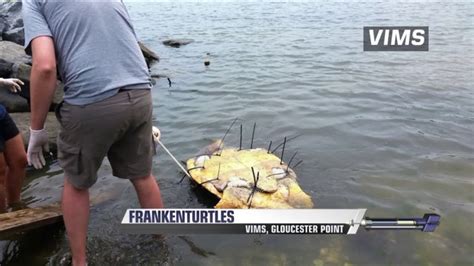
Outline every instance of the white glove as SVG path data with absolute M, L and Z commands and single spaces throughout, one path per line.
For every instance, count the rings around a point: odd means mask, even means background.
M 161 136 L 161 132 L 160 131 L 157 127 L 153 126 L 152 129 L 153 138 L 156 143 L 159 142 Z
M 44 128 L 40 130 L 32 130 L 30 127 L 30 135 L 28 147 L 27 156 L 28 164 L 34 166 L 34 168 L 39 169 L 43 168 L 46 164 L 43 154 L 43 151 L 49 152 L 49 143 L 47 131 Z
M 14 78 L 10 78 L 6 79 L 0 78 L 0 87 L 1 85 L 5 86 L 13 93 L 21 92 L 21 88 L 20 85 L 24 85 L 24 84 L 21 80 Z

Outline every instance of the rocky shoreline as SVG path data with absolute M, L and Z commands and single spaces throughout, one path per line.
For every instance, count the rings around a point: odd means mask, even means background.
M 26 146 L 29 138 L 30 112 L 29 99 L 29 90 L 31 67 L 31 57 L 26 54 L 23 48 L 24 38 L 24 32 L 22 15 L 21 11 L 22 5 L 21 1 L 13 1 L 9 2 L 0 2 L 0 77 L 5 78 L 18 78 L 26 84 L 22 88 L 22 92 L 18 94 L 11 93 L 8 89 L 0 87 L 0 104 L 4 105 L 20 130 Z M 47 119 L 45 127 L 48 129 L 50 145 L 54 150 L 56 146 L 56 136 L 59 129 L 59 125 L 53 112 L 56 105 L 62 101 L 64 91 L 62 82 L 58 80 L 54 98 Z M 159 61 L 159 56 L 142 43 L 138 42 L 143 53 L 149 68 L 152 63 Z

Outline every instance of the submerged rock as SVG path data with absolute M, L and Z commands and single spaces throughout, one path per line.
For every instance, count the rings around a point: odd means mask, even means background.
M 170 39 L 163 41 L 163 43 L 164 45 L 177 48 L 183 45 L 186 45 L 191 43 L 195 40 L 189 39 Z

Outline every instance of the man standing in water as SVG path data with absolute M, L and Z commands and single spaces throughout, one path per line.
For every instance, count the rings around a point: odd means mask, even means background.
M 31 75 L 31 134 L 28 150 L 28 162 L 38 168 L 44 167 L 45 163 L 42 153 L 47 143 L 47 134 L 44 124 L 52 99 L 56 85 L 56 64 L 65 87 L 64 102 L 56 112 L 61 128 L 58 139 L 58 158 L 65 175 L 62 203 L 63 214 L 73 258 L 73 265 L 86 265 L 86 239 L 89 215 L 89 196 L 88 189 L 97 181 L 97 172 L 105 156 L 110 160 L 114 176 L 131 180 L 137 193 L 142 208 L 163 208 L 159 187 L 151 172 L 152 157 L 154 148 L 152 138 L 152 108 L 149 73 L 126 9 L 122 1 L 74 1 L 23 0 L 23 16 L 25 27 L 25 50 L 32 55 L 33 63 Z

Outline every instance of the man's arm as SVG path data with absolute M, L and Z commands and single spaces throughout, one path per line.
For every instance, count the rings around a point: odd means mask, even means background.
M 44 127 L 45 120 L 50 107 L 56 86 L 56 66 L 55 49 L 51 31 L 47 21 L 42 12 L 41 4 L 39 0 L 22 0 L 22 7 L 25 35 L 25 50 L 27 54 L 31 54 L 33 58 L 33 64 L 30 79 L 31 119 L 30 132 L 30 136 L 27 155 L 28 163 L 38 169 L 43 167 L 46 163 L 43 155 L 43 151 L 48 151 L 48 135 Z
M 56 63 L 54 43 L 52 38 L 48 36 L 41 36 L 34 39 L 31 44 L 33 62 L 30 80 L 31 113 L 31 130 L 38 130 L 43 129 L 47 114 L 51 105 L 56 87 Z

